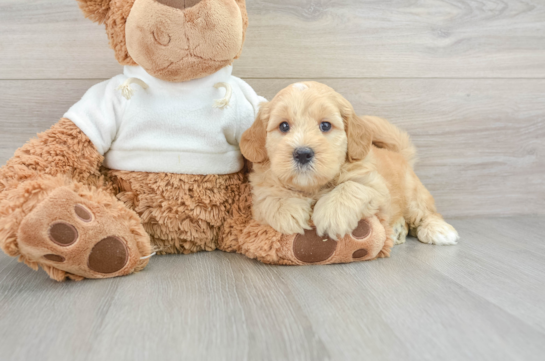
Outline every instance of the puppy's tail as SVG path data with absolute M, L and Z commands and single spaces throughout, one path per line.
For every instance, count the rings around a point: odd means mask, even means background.
M 409 164 L 412 166 L 417 162 L 417 154 L 416 149 L 409 136 L 406 132 L 393 125 L 386 120 L 378 117 L 370 116 L 364 116 L 363 119 L 372 131 L 374 135 L 373 139 L 373 143 L 376 147 L 390 150 L 402 154 Z

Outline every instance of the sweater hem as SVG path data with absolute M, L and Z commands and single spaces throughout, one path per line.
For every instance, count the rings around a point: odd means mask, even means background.
M 166 151 L 132 151 L 110 150 L 105 154 L 104 166 L 110 169 L 128 171 L 133 171 L 155 173 L 170 173 L 181 174 L 202 175 L 219 174 L 223 175 L 236 173 L 243 169 L 244 163 L 242 155 L 239 150 L 218 154 L 192 153 L 188 152 Z

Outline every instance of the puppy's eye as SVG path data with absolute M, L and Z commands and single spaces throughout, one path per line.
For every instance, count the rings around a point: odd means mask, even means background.
M 322 132 L 326 132 L 330 131 L 332 127 L 331 123 L 327 122 L 322 122 L 320 125 L 320 129 Z
M 290 131 L 290 125 L 286 122 L 284 122 L 280 124 L 279 129 L 282 133 L 286 133 Z

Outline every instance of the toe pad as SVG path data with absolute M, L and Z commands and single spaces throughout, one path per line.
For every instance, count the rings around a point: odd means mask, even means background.
M 49 230 L 49 238 L 55 243 L 61 246 L 65 247 L 74 244 L 78 238 L 78 232 L 75 227 L 68 223 L 64 222 L 57 222 L 52 224 Z
M 358 224 L 357 228 L 352 232 L 352 236 L 356 239 L 364 239 L 368 237 L 371 233 L 371 226 L 367 220 L 361 220 Z
M 93 216 L 91 212 L 85 207 L 79 204 L 77 204 L 74 208 L 74 210 L 78 218 L 84 222 L 90 222 L 93 220 Z
M 65 257 L 58 255 L 52 254 L 48 254 L 43 256 L 46 259 L 53 262 L 56 262 L 61 263 L 66 261 Z

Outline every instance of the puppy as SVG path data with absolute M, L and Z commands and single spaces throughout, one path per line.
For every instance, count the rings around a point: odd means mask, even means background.
M 250 179 L 253 190 L 253 213 L 254 219 L 284 234 L 302 234 L 314 224 L 320 236 L 327 235 L 334 239 L 340 239 L 354 230 L 360 220 L 378 214 L 394 232 L 395 243 L 403 243 L 409 229 L 425 244 L 453 245 L 460 239 L 455 229 L 444 221 L 436 209 L 434 199 L 412 170 L 416 152 L 408 135 L 386 121 L 376 117 L 358 117 L 350 103 L 343 97 L 328 86 L 314 82 L 295 83 L 284 89 L 269 103 L 263 103 L 254 125 L 243 134 L 240 145 L 243 155 L 254 164 Z

